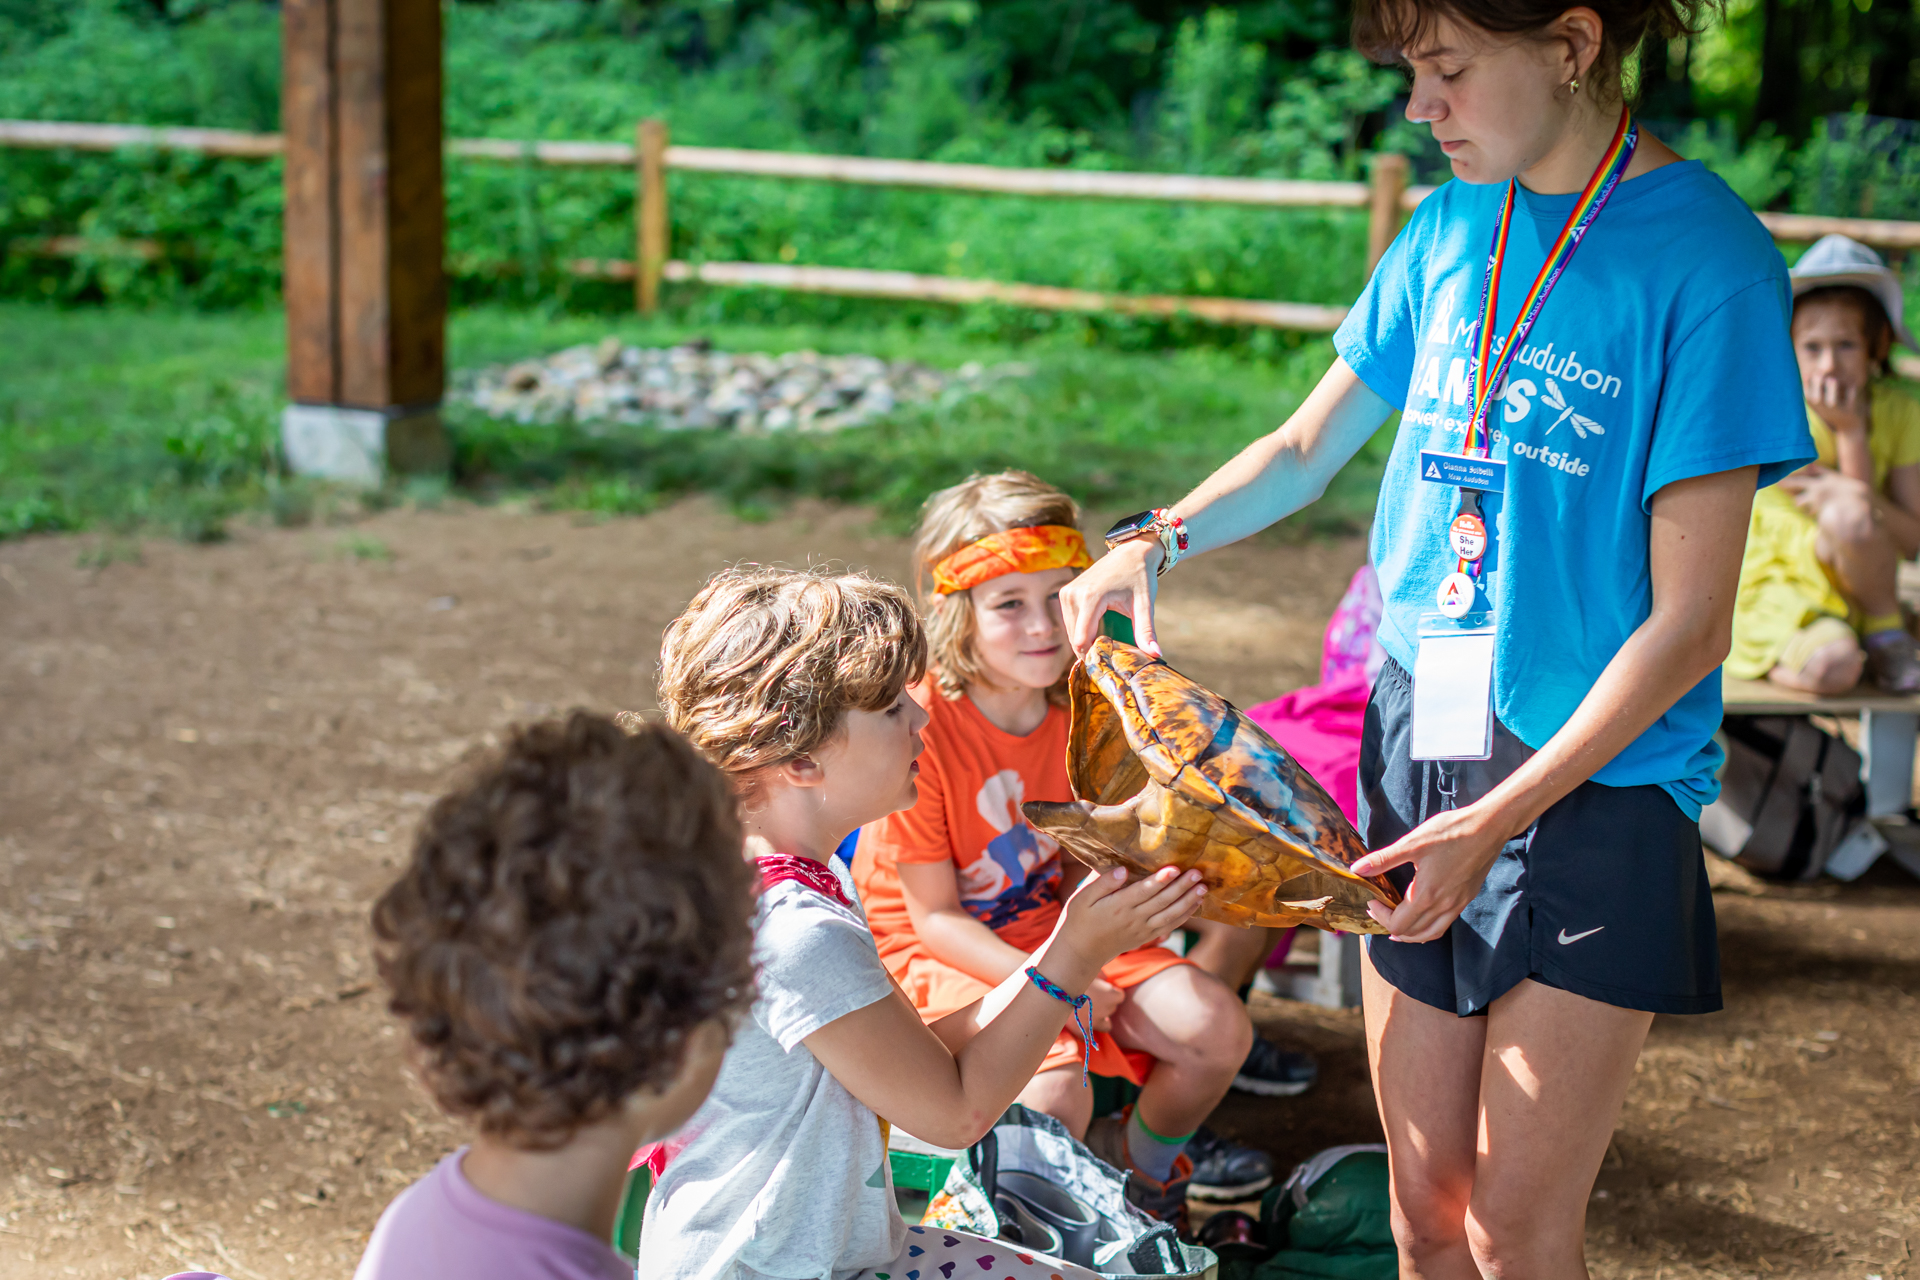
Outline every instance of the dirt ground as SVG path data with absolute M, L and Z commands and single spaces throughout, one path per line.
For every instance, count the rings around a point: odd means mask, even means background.
M 242 1279 L 347 1276 L 381 1207 L 458 1140 L 407 1079 L 367 961 L 365 916 L 435 789 L 509 724 L 570 707 L 648 708 L 658 632 L 707 572 L 731 560 L 842 560 L 901 577 L 905 543 L 875 533 L 862 513 L 809 506 L 751 525 L 693 501 L 645 518 L 593 523 L 503 509 L 388 513 L 347 529 L 251 530 L 210 549 L 149 542 L 131 559 L 82 538 L 0 544 L 0 1277 L 149 1277 L 200 1266 Z M 1855 885 L 1782 889 L 1718 874 L 1727 1012 L 1658 1021 L 1590 1209 L 1590 1250 L 1598 1276 L 1908 1276 L 1920 1222 L 1920 885 L 1886 863 Z M 1356 542 L 1238 548 L 1188 565 L 1168 581 L 1163 632 L 1171 659 L 1238 702 L 1254 702 L 1314 679 L 1319 631 L 1363 550 Z M 1377 1138 L 1357 1014 L 1256 997 L 1262 1029 L 1320 1054 L 1324 1082 L 1300 1100 L 1227 1099 L 1214 1122 L 1290 1165 L 1325 1145 Z

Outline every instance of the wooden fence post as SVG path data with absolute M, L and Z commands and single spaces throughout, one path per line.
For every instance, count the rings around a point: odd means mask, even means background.
M 441 16 L 439 0 L 284 0 L 285 258 L 289 404 L 282 416 L 282 445 L 295 472 L 376 485 L 390 472 L 446 470 L 451 454 L 438 414 L 444 383 L 445 314 Z
M 1401 202 L 1409 183 L 1409 162 L 1403 154 L 1387 152 L 1374 155 L 1371 161 L 1371 172 L 1368 241 L 1368 272 L 1372 272 L 1397 234 L 1401 224 Z
M 669 215 L 667 201 L 665 157 L 669 139 L 668 125 L 660 119 L 646 119 L 638 124 L 636 134 L 637 229 L 636 296 L 637 309 L 644 314 L 654 313 L 658 307 L 660 282 L 669 250 Z

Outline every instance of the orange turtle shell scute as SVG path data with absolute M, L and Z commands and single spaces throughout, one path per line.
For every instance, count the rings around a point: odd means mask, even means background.
M 1384 877 L 1359 877 L 1349 866 L 1366 852 L 1363 840 L 1325 790 L 1263 729 L 1232 704 L 1149 654 L 1100 636 L 1073 671 L 1069 683 L 1071 719 L 1067 765 L 1075 800 L 1066 803 L 1030 802 L 1022 807 L 1030 823 L 1094 866 L 1122 866 L 1141 876 L 1168 865 L 1202 870 L 1209 892 L 1201 917 L 1238 925 L 1284 927 L 1301 923 L 1350 932 L 1382 932 L 1365 910 L 1369 900 L 1395 907 L 1402 896 Z

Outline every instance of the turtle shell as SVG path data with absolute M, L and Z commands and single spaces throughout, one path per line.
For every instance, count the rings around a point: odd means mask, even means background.
M 1241 926 L 1289 926 L 1302 923 L 1349 932 L 1383 932 L 1365 910 L 1370 899 L 1394 907 L 1402 896 L 1384 877 L 1360 877 L 1348 868 L 1367 851 L 1359 835 L 1325 790 L 1263 729 L 1230 703 L 1151 655 L 1101 636 L 1074 668 L 1069 681 L 1071 721 L 1067 763 L 1073 802 L 1028 802 L 1021 807 L 1029 822 L 1094 866 L 1122 866 L 1142 876 L 1168 864 L 1201 869 L 1209 892 L 1199 916 Z

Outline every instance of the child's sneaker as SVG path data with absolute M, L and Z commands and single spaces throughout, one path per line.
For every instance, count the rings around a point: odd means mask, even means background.
M 1184 1152 L 1177 1157 L 1172 1171 L 1165 1182 L 1156 1181 L 1129 1166 L 1126 1196 L 1132 1204 L 1154 1218 L 1173 1225 L 1183 1238 L 1188 1234 L 1187 1200 L 1193 1168 L 1191 1159 Z
M 1090 1123 L 1084 1144 L 1099 1158 L 1127 1175 L 1126 1194 L 1129 1201 L 1151 1216 L 1174 1225 L 1182 1236 L 1187 1235 L 1186 1201 L 1195 1165 L 1184 1150 L 1177 1158 L 1166 1182 L 1151 1179 L 1133 1167 L 1127 1152 L 1126 1126 L 1130 1120 L 1133 1108 L 1129 1105 L 1116 1116 L 1096 1118 Z
M 1243 1201 L 1258 1195 L 1273 1183 L 1272 1160 L 1264 1153 L 1225 1138 L 1202 1125 L 1187 1143 L 1185 1152 L 1194 1165 L 1187 1194 L 1196 1199 L 1219 1202 Z
M 1232 1084 L 1233 1089 L 1265 1096 L 1285 1097 L 1305 1093 L 1318 1079 L 1318 1062 L 1307 1053 L 1282 1049 L 1263 1037 L 1256 1035 L 1248 1054 Z
M 1920 690 L 1920 656 L 1916 655 L 1915 641 L 1902 630 L 1891 629 L 1866 637 L 1863 646 L 1866 654 L 1868 675 L 1873 682 L 1885 691 L 1898 694 L 1910 694 Z

